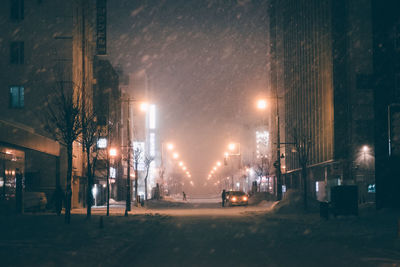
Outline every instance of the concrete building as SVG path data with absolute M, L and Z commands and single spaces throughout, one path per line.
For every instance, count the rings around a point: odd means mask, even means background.
M 398 191 L 400 187 L 400 175 L 399 171 L 400 157 L 399 149 L 400 141 L 400 77 L 400 16 L 398 10 L 398 1 L 393 0 L 389 1 L 379 1 L 373 0 L 372 5 L 373 27 L 373 37 L 374 71 L 372 80 L 375 100 L 374 111 L 374 115 L 376 119 L 375 129 L 376 185 L 376 203 L 378 208 L 387 207 L 392 207 L 399 208 L 400 202 L 400 195 Z
M 284 133 L 286 140 L 283 165 L 285 169 L 283 184 L 288 188 L 301 188 L 301 168 L 298 158 L 299 153 L 292 143 L 297 139 L 305 138 L 309 147 L 308 164 L 308 185 L 310 194 L 321 200 L 329 199 L 329 187 L 340 184 L 358 184 L 360 201 L 374 201 L 374 193 L 368 193 L 368 186 L 374 183 L 374 139 L 373 130 L 374 120 L 373 105 L 374 101 L 372 86 L 367 80 L 373 72 L 372 55 L 372 43 L 371 4 L 369 0 L 339 0 L 305 1 L 289 0 L 281 1 L 271 0 L 269 10 L 270 18 L 271 66 L 271 85 L 284 96 L 284 117 L 281 121 L 285 128 Z
M 44 128 L 43 111 L 48 100 L 54 92 L 56 83 L 61 83 L 70 86 L 84 98 L 88 98 L 90 103 L 93 96 L 93 87 L 95 83 L 93 76 L 93 64 L 94 56 L 99 53 L 96 49 L 96 1 L 30 1 L 16 0 L 4 2 L 0 10 L 0 19 L 3 29 L 0 34 L 0 49 L 3 59 L 0 64 L 0 146 L 2 158 L 0 173 L 3 188 L 6 183 L 11 195 L 12 193 L 15 169 L 19 168 L 24 174 L 26 187 L 25 191 L 34 191 L 45 192 L 49 200 L 55 187 L 59 182 L 64 188 L 66 180 L 66 155 L 65 148 L 57 142 Z M 73 193 L 72 207 L 81 206 L 84 201 L 83 195 L 79 193 L 83 183 L 84 171 L 83 149 L 77 142 L 74 146 L 73 175 L 72 187 Z

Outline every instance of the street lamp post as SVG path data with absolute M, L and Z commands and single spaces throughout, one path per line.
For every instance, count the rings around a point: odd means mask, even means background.
M 281 172 L 281 166 L 280 147 L 280 126 L 279 107 L 279 99 L 277 93 L 276 96 L 276 109 L 277 137 L 277 162 L 276 166 L 277 172 L 277 200 L 281 200 L 282 198 L 282 191 Z

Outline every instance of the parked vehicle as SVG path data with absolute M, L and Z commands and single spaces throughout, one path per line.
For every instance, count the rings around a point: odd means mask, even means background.
M 23 197 L 24 201 L 24 210 L 27 211 L 41 211 L 45 210 L 47 203 L 47 198 L 44 192 L 25 192 Z
M 239 205 L 243 205 L 247 206 L 248 204 L 248 198 L 247 194 L 241 191 L 228 191 L 226 194 L 226 204 L 229 206 Z

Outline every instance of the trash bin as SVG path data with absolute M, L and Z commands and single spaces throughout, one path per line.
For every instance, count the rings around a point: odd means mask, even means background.
M 320 203 L 320 217 L 325 219 L 329 219 L 329 203 L 324 201 L 323 201 L 321 202 Z

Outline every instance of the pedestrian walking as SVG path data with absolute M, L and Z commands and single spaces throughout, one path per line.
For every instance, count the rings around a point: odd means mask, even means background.
M 183 201 L 186 201 L 186 195 L 184 191 L 183 194 Z
M 222 197 L 222 207 L 224 207 L 226 198 L 226 193 L 225 189 L 223 189 L 221 197 Z

